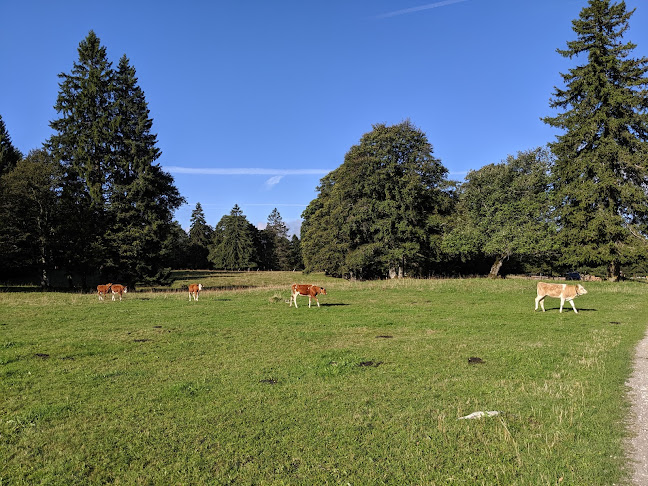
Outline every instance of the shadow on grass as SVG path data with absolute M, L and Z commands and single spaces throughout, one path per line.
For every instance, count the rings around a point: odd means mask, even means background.
M 595 312 L 599 311 L 597 309 L 583 308 L 576 308 L 578 309 L 578 313 L 585 312 Z M 554 308 L 546 308 L 546 312 L 549 312 L 554 311 L 559 312 L 560 307 L 556 307 Z M 565 307 L 563 309 L 563 313 L 569 312 L 573 313 L 573 309 L 570 307 L 569 309 Z M 542 312 L 539 310 L 535 312 Z
M 258 288 L 258 286 L 252 285 L 221 285 L 217 286 L 203 286 L 202 292 L 209 291 L 219 291 L 240 290 L 244 290 Z M 188 292 L 188 286 L 182 286 L 184 287 L 169 289 L 171 288 L 144 287 L 140 287 L 133 292 L 141 292 L 164 293 L 184 293 Z
M 251 274 L 254 272 L 240 271 L 212 270 L 173 270 L 171 273 L 173 280 L 190 280 L 209 277 L 228 278 L 234 278 L 234 277 L 246 274 Z

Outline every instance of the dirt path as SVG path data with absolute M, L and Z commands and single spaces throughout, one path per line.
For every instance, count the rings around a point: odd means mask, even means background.
M 648 485 L 648 333 L 637 346 L 634 362 L 634 370 L 627 383 L 631 390 L 629 394 L 632 402 L 633 424 L 633 428 L 636 432 L 635 437 L 632 437 L 629 448 L 629 455 L 634 461 L 634 469 L 633 476 L 634 484 L 643 486 Z

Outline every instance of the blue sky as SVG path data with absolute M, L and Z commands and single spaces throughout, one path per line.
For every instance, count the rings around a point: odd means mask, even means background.
M 0 112 L 14 145 L 25 154 L 41 145 L 52 133 L 48 123 L 58 116 L 53 108 L 59 90 L 57 74 L 70 72 L 78 56 L 78 44 L 94 29 L 115 67 L 124 53 L 136 69 L 140 87 L 144 90 L 162 154 L 158 161 L 173 177 L 187 204 L 176 212 L 176 218 L 186 229 L 194 206 L 200 201 L 209 224 L 214 225 L 238 203 L 250 222 L 262 226 L 275 206 L 293 231 L 298 231 L 301 212 L 316 195 L 316 188 L 322 176 L 342 164 L 346 153 L 375 123 L 395 124 L 408 119 L 425 133 L 435 152 L 454 180 L 462 180 L 467 171 L 504 160 L 508 155 L 547 144 L 558 134 L 540 119 L 556 113 L 548 107 L 555 86 L 563 87 L 560 75 L 583 60 L 563 58 L 555 51 L 575 39 L 571 21 L 577 18 L 587 0 L 329 0 L 325 2 L 266 0 L 238 1 L 62 1 L 0 0 L 3 21 L 0 31 Z M 638 45 L 632 57 L 648 56 L 648 1 L 627 0 L 628 9 L 637 7 L 626 38 Z

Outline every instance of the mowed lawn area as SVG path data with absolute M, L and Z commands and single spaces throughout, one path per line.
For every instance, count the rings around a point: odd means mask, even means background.
M 187 292 L 129 292 L 122 302 L 99 302 L 95 294 L 0 292 L 0 484 L 313 484 L 608 485 L 623 482 L 629 472 L 623 442 L 631 434 L 626 382 L 631 370 L 635 346 L 644 334 L 648 320 L 648 285 L 640 283 L 584 283 L 589 293 L 575 300 L 578 315 L 568 306 L 559 314 L 559 300 L 546 298 L 547 313 L 534 312 L 535 280 L 515 279 L 417 280 L 353 282 L 296 273 L 199 273 L 180 275 L 173 289 L 194 281 L 216 290 L 202 291 L 199 302 L 189 302 Z M 287 306 L 291 282 L 324 285 L 328 293 L 309 309 L 306 297 L 298 298 L 299 309 Z M 458 419 L 477 411 L 499 411 L 499 415 L 473 420 Z

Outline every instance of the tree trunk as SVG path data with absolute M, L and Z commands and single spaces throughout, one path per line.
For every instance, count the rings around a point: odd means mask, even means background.
M 397 271 L 395 267 L 391 266 L 389 269 L 389 278 L 392 279 L 396 278 L 398 275 Z
M 614 260 L 608 264 L 608 280 L 612 281 L 613 282 L 617 282 L 620 278 L 620 265 L 618 261 Z
M 488 276 L 490 278 L 497 278 L 499 274 L 499 272 L 504 262 L 505 257 L 503 256 L 498 256 L 495 261 L 491 268 L 490 272 Z

